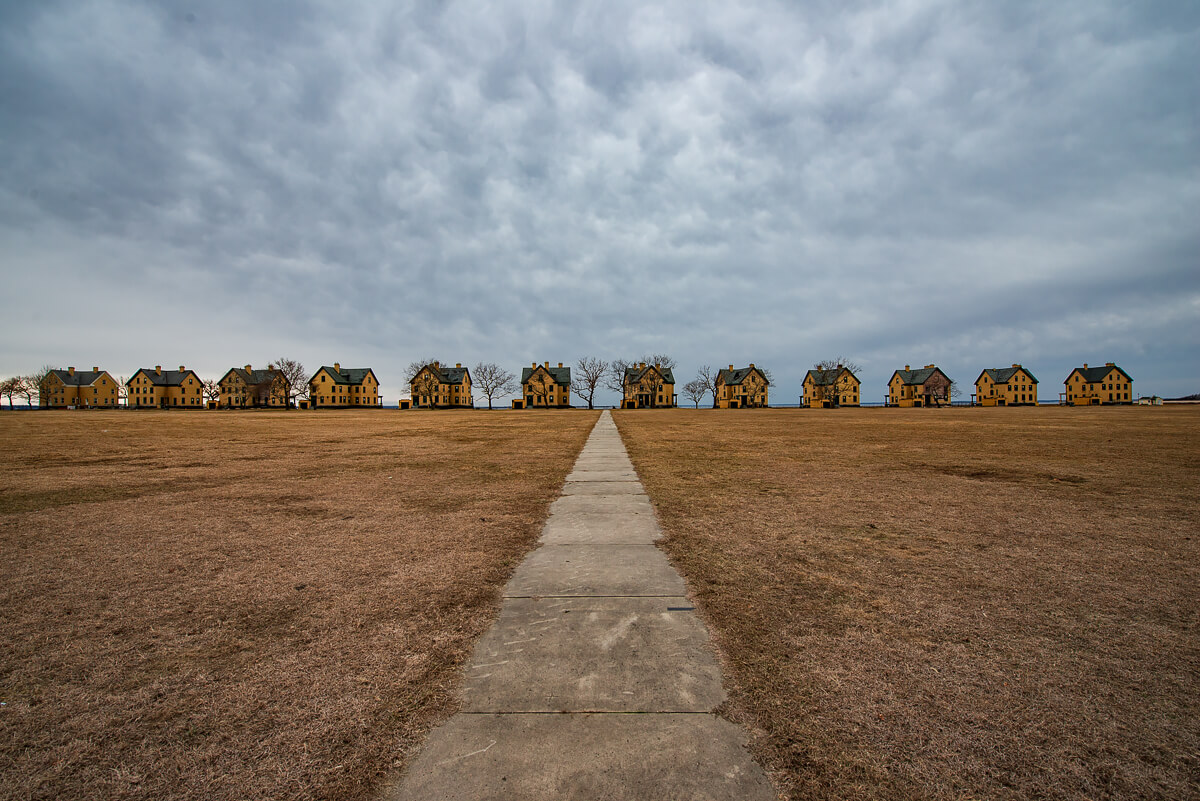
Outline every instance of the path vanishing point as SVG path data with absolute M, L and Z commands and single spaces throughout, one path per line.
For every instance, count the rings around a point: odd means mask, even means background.
M 554 502 L 539 545 L 517 569 L 506 587 L 498 622 L 478 642 L 466 672 L 461 711 L 431 733 L 423 749 L 387 797 L 395 801 L 510 799 L 712 799 L 766 800 L 776 797 L 764 772 L 749 755 L 743 730 L 711 713 L 725 699 L 719 667 L 710 647 L 707 630 L 686 596 L 684 582 L 653 542 L 661 535 L 653 511 L 608 411 L 601 415 L 564 486 L 563 495 Z

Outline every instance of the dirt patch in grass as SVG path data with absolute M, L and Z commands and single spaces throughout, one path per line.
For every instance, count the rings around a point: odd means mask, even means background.
M 1200 428 L 1200 409 L 1053 409 L 812 410 L 623 412 L 613 415 L 665 529 L 664 548 L 685 576 L 712 628 L 731 694 L 727 714 L 751 728 L 755 752 L 791 799 L 1200 798 Z
M 402 765 L 429 727 L 452 712 L 459 667 L 498 610 L 499 588 L 534 543 L 545 516 L 597 416 L 586 412 L 559 415 L 364 411 L 343 413 L 99 412 L 0 413 L 0 555 L 0 798 L 371 799 L 385 775 Z

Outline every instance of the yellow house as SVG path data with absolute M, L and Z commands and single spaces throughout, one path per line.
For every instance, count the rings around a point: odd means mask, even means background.
M 570 406 L 571 368 L 565 366 L 560 362 L 556 368 L 550 367 L 549 361 L 540 366 L 534 363 L 528 368 L 523 368 L 521 376 L 521 385 L 525 408 L 548 407 L 566 408 Z
M 906 407 L 919 407 L 949 403 L 951 399 L 952 382 L 936 365 L 926 365 L 923 369 L 913 370 L 907 364 L 904 369 L 895 371 L 889 383 L 888 405 Z
M 469 371 L 459 363 L 453 368 L 441 366 L 439 362 L 433 362 L 416 373 L 410 383 L 410 392 L 413 407 L 441 408 L 473 408 L 472 387 Z
M 1103 367 L 1089 367 L 1086 363 L 1080 368 L 1074 368 L 1065 381 L 1065 403 L 1069 405 L 1100 405 L 1133 403 L 1132 379 L 1123 369 L 1110 362 Z
M 764 407 L 768 406 L 768 394 L 769 380 L 752 362 L 748 367 L 735 369 L 733 365 L 729 365 L 728 369 L 719 370 L 716 383 L 716 406 L 721 409 Z
M 1014 364 L 1009 368 L 984 369 L 976 380 L 974 402 L 979 405 L 990 406 L 1037 405 L 1038 379 L 1021 365 Z
M 860 406 L 860 381 L 852 371 L 839 364 L 836 368 L 822 370 L 814 369 L 807 372 L 803 385 L 805 406 L 817 408 L 832 408 L 840 406 Z
M 674 392 L 675 381 L 672 370 L 657 364 L 651 366 L 643 362 L 636 366 L 626 367 L 622 381 L 623 393 L 622 408 L 670 408 L 676 405 L 677 398 Z
M 39 403 L 40 407 L 59 408 L 75 407 L 80 408 L 116 408 L 119 404 L 119 384 L 106 372 L 94 366 L 90 372 L 79 372 L 73 367 L 69 367 L 65 370 L 52 370 L 46 375 L 39 388 Z
M 181 365 L 177 371 L 164 371 L 160 364 L 152 368 L 140 368 L 127 382 L 128 396 L 127 403 L 131 408 L 203 408 L 202 382 L 197 374 Z
M 243 368 L 232 368 L 219 380 L 219 405 L 223 408 L 269 407 L 286 408 L 290 397 L 291 387 L 290 383 L 282 372 L 270 365 L 264 370 L 255 370 L 248 364 Z
M 316 371 L 309 382 L 310 401 L 313 408 L 375 407 L 382 405 L 378 390 L 379 383 L 371 368 L 341 368 L 339 363 L 335 362 L 333 366 L 323 366 Z

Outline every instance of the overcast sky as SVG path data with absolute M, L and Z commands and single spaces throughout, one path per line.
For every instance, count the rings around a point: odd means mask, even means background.
M 851 2 L 505 3 L 206 2 L 5 2 L 0 7 L 0 375 L 31 371 L 44 363 L 103 368 L 125 377 L 141 366 L 186 364 L 206 378 L 285 355 L 305 363 L 374 367 L 389 405 L 400 396 L 404 365 L 428 354 L 452 362 L 496 361 L 516 373 L 524 363 L 671 352 L 681 385 L 701 365 L 764 364 L 774 371 L 773 402 L 796 402 L 805 371 L 818 359 L 842 355 L 862 365 L 863 400 L 880 401 L 893 369 L 936 362 L 969 393 L 981 368 L 1023 363 L 1041 379 L 1041 397 L 1055 399 L 1071 367 L 1115 360 L 1133 376 L 1138 394 L 1200 393 L 1200 3 L 1096 0 Z

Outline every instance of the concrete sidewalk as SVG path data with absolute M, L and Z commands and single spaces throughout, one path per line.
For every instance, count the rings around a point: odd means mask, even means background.
M 743 731 L 710 713 L 724 698 L 719 667 L 710 649 L 707 631 L 687 599 L 682 579 L 654 544 L 661 532 L 609 412 L 602 413 L 545 525 L 540 546 L 519 566 L 508 585 L 498 622 L 478 643 L 466 673 L 462 711 L 436 730 L 388 798 L 396 801 L 477 799 L 770 799 L 776 797 L 765 774 L 747 753 Z

